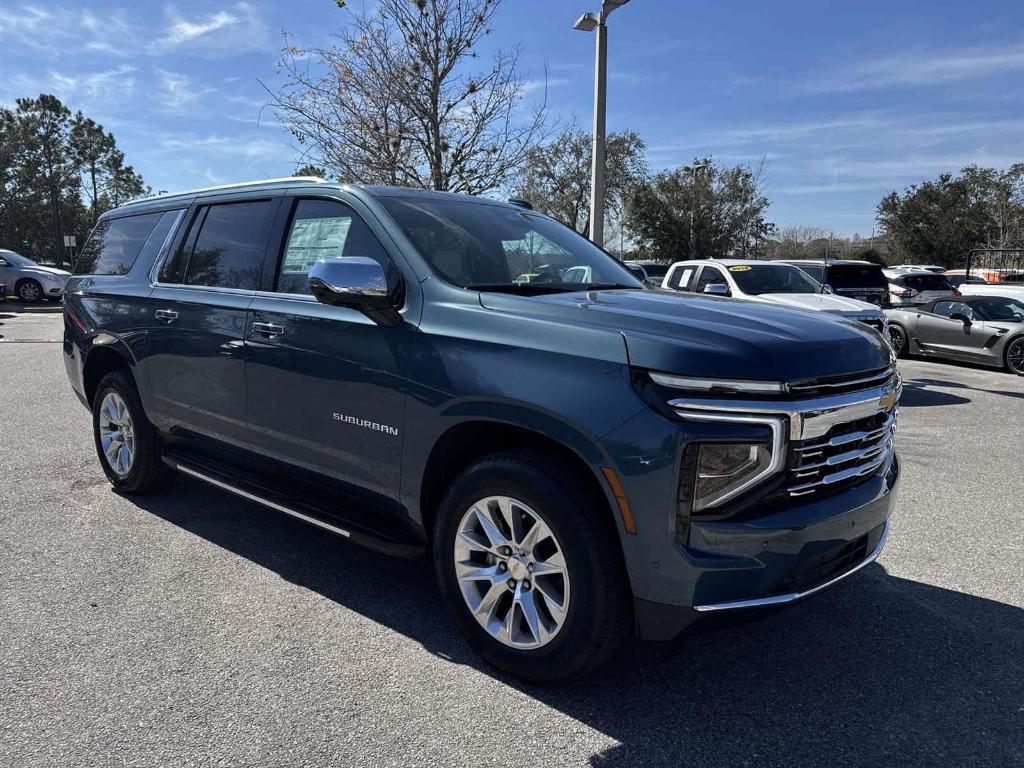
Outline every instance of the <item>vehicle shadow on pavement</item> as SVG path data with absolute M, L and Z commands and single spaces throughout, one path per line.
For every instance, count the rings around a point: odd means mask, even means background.
M 749 622 L 702 631 L 672 646 L 630 642 L 612 662 L 584 680 L 556 687 L 529 686 L 487 667 L 462 640 L 442 609 L 428 563 L 388 559 L 388 579 L 380 580 L 381 556 L 183 477 L 171 492 L 132 499 L 139 507 L 410 638 L 441 658 L 473 667 L 614 739 L 617 745 L 589 757 L 592 766 L 854 765 L 858 766 L 1019 765 L 1024 751 L 1024 610 L 1003 603 L 895 577 L 877 563 L 812 600 Z M 566 762 L 575 763 L 567 744 Z
M 899 402 L 900 407 L 927 407 L 966 404 L 971 402 L 968 398 L 928 388 L 928 384 L 918 381 L 904 381 L 902 393 Z

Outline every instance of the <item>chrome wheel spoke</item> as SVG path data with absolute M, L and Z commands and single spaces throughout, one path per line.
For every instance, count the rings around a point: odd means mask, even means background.
M 557 595 L 551 585 L 547 580 L 542 579 L 534 581 L 534 588 L 536 593 L 541 595 L 549 611 L 557 622 L 564 616 L 565 610 L 563 597 Z
M 508 540 L 499 529 L 492 518 L 486 504 L 481 505 L 485 508 L 482 508 L 479 502 L 472 510 L 484 534 L 487 538 L 492 548 L 497 548 L 508 544 Z
M 517 602 L 522 613 L 523 618 L 532 636 L 533 643 L 542 644 L 550 637 L 550 633 L 539 614 L 534 596 L 535 593 L 531 591 L 525 591 L 518 597 Z

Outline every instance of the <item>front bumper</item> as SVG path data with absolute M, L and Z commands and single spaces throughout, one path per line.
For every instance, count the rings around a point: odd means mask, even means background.
M 898 492 L 899 464 L 891 444 L 900 384 L 894 368 L 891 373 L 847 382 L 843 386 L 869 386 L 836 395 L 823 394 L 820 387 L 791 401 L 744 402 L 691 398 L 670 401 L 681 421 L 643 413 L 604 438 L 610 454 L 614 457 L 636 520 L 636 535 L 621 536 L 641 637 L 667 640 L 703 615 L 795 602 L 829 587 L 872 562 L 881 551 Z M 787 465 L 764 482 L 765 491 L 747 491 L 759 500 L 727 502 L 720 513 L 676 516 L 684 475 L 681 457 L 690 442 L 754 439 L 754 416 L 781 419 L 785 430 Z M 742 417 L 729 424 L 721 416 L 726 413 Z

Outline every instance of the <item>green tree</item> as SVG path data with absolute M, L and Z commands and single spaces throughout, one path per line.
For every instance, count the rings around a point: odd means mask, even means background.
M 891 192 L 880 201 L 877 208 L 878 219 L 891 238 L 896 255 L 906 261 L 921 261 L 952 267 L 961 265 L 964 255 L 974 247 L 1007 248 L 1024 247 L 1024 163 L 1018 163 L 1004 171 L 974 166 L 965 167 L 958 176 L 948 173 L 905 189 L 903 193 Z
M 589 229 L 589 212 L 592 146 L 591 134 L 579 130 L 572 124 L 549 141 L 530 149 L 513 185 L 515 195 L 528 200 L 537 208 L 583 234 Z M 608 134 L 606 146 L 606 208 L 614 218 L 620 218 L 626 193 L 647 177 L 648 169 L 645 157 L 646 144 L 634 130 Z
M 23 142 L 21 146 L 23 169 L 32 175 L 34 181 L 27 184 L 33 193 L 40 193 L 45 197 L 49 220 L 53 259 L 59 265 L 65 264 L 64 249 L 63 202 L 69 190 L 78 193 L 78 163 L 70 144 L 72 124 L 70 111 L 55 96 L 44 94 L 35 99 L 20 98 L 16 100 L 16 118 L 22 124 Z
M 71 146 L 83 177 L 83 189 L 87 197 L 91 214 L 91 226 L 95 223 L 104 211 L 100 209 L 100 199 L 108 181 L 105 172 L 111 153 L 116 151 L 116 143 L 112 134 L 104 131 L 103 127 L 78 111 L 73 121 L 70 137 Z
M 696 160 L 694 165 L 663 171 L 635 187 L 625 198 L 625 222 L 641 247 L 653 258 L 672 261 L 693 258 L 748 257 L 757 255 L 775 226 L 764 219 L 770 202 L 761 189 L 762 169 L 741 165 L 734 166 L 712 163 L 710 157 Z
M 322 167 L 310 164 L 306 164 L 296 170 L 293 176 L 299 177 L 308 176 L 313 176 L 323 178 L 327 178 L 326 170 Z

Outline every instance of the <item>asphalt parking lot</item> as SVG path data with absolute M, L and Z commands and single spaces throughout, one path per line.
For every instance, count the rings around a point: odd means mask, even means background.
M 0 766 L 158 765 L 389 766 L 547 765 L 552 766 L 1010 766 L 1024 763 L 1024 379 L 993 370 L 917 361 L 900 362 L 905 382 L 898 442 L 904 469 L 901 495 L 887 547 L 877 563 L 817 598 L 751 623 L 708 631 L 669 647 L 634 643 L 597 676 L 555 689 L 527 686 L 492 672 L 470 651 L 443 613 L 426 564 L 385 558 L 187 478 L 162 495 L 130 499 L 113 494 L 94 456 L 89 415 L 67 387 L 61 358 L 59 314 L 0 314 Z

